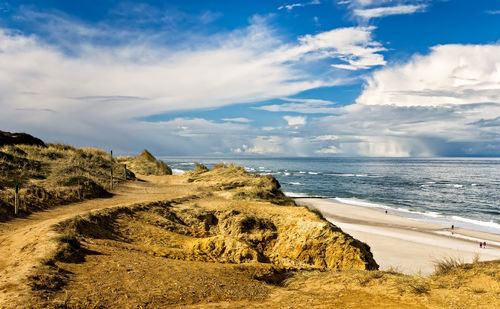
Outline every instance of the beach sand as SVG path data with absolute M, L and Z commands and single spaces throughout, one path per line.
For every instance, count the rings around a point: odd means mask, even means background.
M 310 208 L 319 210 L 327 220 L 339 227 L 345 232 L 369 245 L 376 261 L 382 270 L 394 269 L 403 273 L 429 275 L 434 271 L 435 261 L 445 258 L 454 258 L 470 263 L 477 255 L 481 261 L 500 259 L 500 235 L 457 228 L 451 234 L 451 227 L 437 224 L 422 222 L 389 213 L 387 214 L 382 210 L 350 205 L 319 198 L 298 198 L 294 200 L 300 205 L 304 205 Z M 479 239 L 487 242 L 487 248 L 479 248 Z

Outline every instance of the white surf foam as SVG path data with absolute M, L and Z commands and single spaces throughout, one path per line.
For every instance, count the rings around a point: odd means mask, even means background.
M 297 198 L 312 197 L 304 193 L 290 192 L 284 192 L 285 195 L 291 198 Z
M 374 203 L 366 201 L 353 198 L 337 198 L 339 197 L 333 199 L 341 203 L 348 204 L 356 206 L 368 207 L 373 208 L 392 209 L 394 209 L 393 207 L 387 206 L 382 204 Z
M 456 238 L 468 240 L 476 242 L 483 242 L 486 240 L 460 234 L 458 233 L 453 233 L 449 231 L 434 231 L 434 233 L 441 235 L 450 236 Z M 488 244 L 486 245 L 493 245 L 500 246 L 500 243 L 493 241 L 489 240 L 485 242 Z
M 500 230 L 500 224 L 490 221 L 489 222 L 476 220 L 467 218 L 465 218 L 458 216 L 452 216 L 451 218 L 454 220 L 463 222 L 475 225 L 479 225 L 482 226 L 496 229 Z
M 411 210 L 401 207 L 392 207 L 387 205 L 365 201 L 363 200 L 352 198 L 333 198 L 337 201 L 346 204 L 358 206 L 388 210 L 394 214 L 398 214 L 404 217 L 415 220 L 420 221 L 445 225 L 449 226 L 453 224 L 457 227 L 493 233 L 500 234 L 500 224 L 490 221 L 483 221 L 457 216 L 447 216 L 434 212 L 423 212 Z
M 175 175 L 181 175 L 185 173 L 185 171 L 180 169 L 172 169 L 172 174 Z

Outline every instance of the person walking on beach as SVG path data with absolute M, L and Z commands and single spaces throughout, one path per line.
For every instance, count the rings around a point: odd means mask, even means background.
M 481 249 L 482 247 L 482 242 L 480 240 L 479 245 Z
M 486 242 L 483 242 L 483 248 L 486 248 Z

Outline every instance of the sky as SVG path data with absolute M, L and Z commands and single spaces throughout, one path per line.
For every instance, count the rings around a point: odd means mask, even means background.
M 231 1 L 227 0 L 129 1 L 102 0 L 90 1 L 43 0 L 0 1 L 0 130 L 30 133 L 47 141 L 114 150 L 118 154 L 136 154 L 145 148 L 160 156 L 219 156 L 264 157 L 355 156 L 386 157 L 500 157 L 500 0 L 293 0 Z

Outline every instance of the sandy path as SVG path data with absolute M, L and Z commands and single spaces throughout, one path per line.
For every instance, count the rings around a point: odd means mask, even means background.
M 420 273 L 427 275 L 434 271 L 434 264 L 436 260 L 450 257 L 460 259 L 466 262 L 471 262 L 477 254 L 480 260 L 491 260 L 500 259 L 500 235 L 485 233 L 462 229 L 456 229 L 452 236 L 448 226 L 415 221 L 397 215 L 387 214 L 381 211 L 364 207 L 354 206 L 323 199 L 296 199 L 296 203 L 320 210 L 324 217 L 347 233 L 369 245 L 376 261 L 380 265 L 382 270 L 393 268 L 406 273 Z M 469 240 L 464 238 L 480 239 L 484 240 L 489 244 L 486 249 L 480 249 L 477 241 Z
M 24 219 L 16 219 L 0 225 L 0 308 L 7 308 L 14 307 L 25 297 L 29 296 L 30 290 L 26 279 L 45 258 L 53 256 L 57 249 L 57 242 L 53 240 L 58 234 L 52 229 L 55 224 L 78 215 L 84 215 L 93 210 L 130 205 L 137 203 L 177 198 L 191 194 L 189 185 L 182 183 L 182 177 L 170 176 L 162 177 L 147 177 L 148 182 L 130 182 L 117 188 L 112 198 L 97 199 L 56 207 L 46 211 L 35 213 Z

